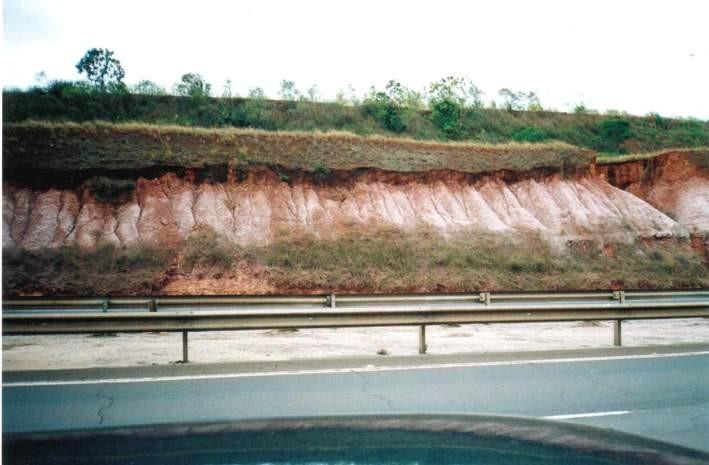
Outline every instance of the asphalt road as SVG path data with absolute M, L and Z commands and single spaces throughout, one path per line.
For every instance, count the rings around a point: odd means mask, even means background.
M 709 346 L 703 346 L 514 354 L 490 354 L 483 356 L 385 358 L 298 363 L 263 366 L 248 364 L 237 367 L 204 367 L 194 366 L 133 370 L 26 373 L 5 373 L 3 383 L 3 431 L 8 432 L 60 430 L 98 427 L 321 415 L 403 413 L 462 413 L 523 416 L 567 421 L 612 428 L 709 452 Z

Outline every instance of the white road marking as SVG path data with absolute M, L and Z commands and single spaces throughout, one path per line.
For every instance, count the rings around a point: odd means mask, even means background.
M 598 417 L 607 416 L 622 415 L 631 413 L 631 411 L 608 411 L 604 412 L 599 412 L 585 413 L 573 414 L 559 415 L 543 416 L 544 419 L 559 420 L 582 418 Z
M 709 351 L 698 351 L 694 352 L 616 356 L 526 360 L 437 364 L 406 366 L 374 366 L 368 365 L 362 367 L 304 370 L 241 373 L 145 377 L 135 378 L 114 378 L 86 380 L 26 381 L 3 383 L 2 387 L 28 387 L 74 385 L 109 384 L 124 384 L 133 383 L 223 379 L 286 376 L 375 372 L 458 368 L 487 367 L 563 363 L 628 360 L 683 357 L 709 355 Z

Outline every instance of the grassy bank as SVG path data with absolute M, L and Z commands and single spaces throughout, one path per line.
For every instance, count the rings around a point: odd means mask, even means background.
M 447 169 L 475 173 L 503 170 L 522 171 L 541 169 L 556 171 L 570 171 L 588 166 L 595 157 L 594 152 L 559 142 L 533 144 L 525 143 L 491 144 L 425 141 L 381 136 L 358 136 L 350 133 L 294 132 L 272 132 L 250 129 L 213 129 L 139 124 L 27 122 L 3 125 L 3 161 L 5 170 L 56 170 L 69 172 L 83 170 L 137 170 L 158 166 L 202 167 L 219 164 L 229 164 L 237 168 L 255 164 L 262 164 L 309 171 L 326 169 L 347 170 L 365 167 L 404 172 Z
M 622 155 L 602 155 L 597 157 L 596 164 L 614 164 L 637 161 L 649 160 L 663 154 L 671 152 L 681 154 L 685 159 L 698 166 L 709 168 L 709 146 L 704 147 L 686 148 L 672 148 L 653 152 L 637 153 Z
M 461 235 L 442 242 L 435 234 L 402 236 L 397 233 L 381 233 L 375 236 L 354 236 L 331 241 L 308 239 L 283 242 L 251 252 L 256 260 L 270 266 L 273 283 L 280 289 L 316 289 L 364 292 L 454 292 L 488 290 L 559 290 L 629 288 L 665 288 L 706 287 L 709 283 L 706 264 L 687 247 L 677 244 L 654 246 L 638 244 L 613 246 L 612 256 L 605 256 L 596 245 L 559 252 L 540 239 L 526 238 L 520 242 L 493 236 Z
M 115 94 L 82 91 L 70 86 L 52 91 L 38 89 L 27 92 L 3 92 L 3 112 L 4 124 L 34 120 L 87 122 L 96 120 L 189 126 L 257 128 L 272 131 L 346 131 L 361 135 L 401 136 L 421 140 L 445 140 L 454 139 L 482 143 L 498 143 L 514 141 L 540 142 L 557 140 L 588 149 L 625 153 L 653 151 L 673 147 L 693 147 L 709 145 L 709 121 L 665 118 L 657 115 L 642 117 L 623 115 L 573 114 L 543 111 L 510 111 L 495 109 L 463 109 L 456 119 L 456 129 L 452 132 L 440 127 L 431 111 L 406 108 L 396 108 L 397 117 L 401 122 L 396 133 L 388 130 L 366 105 L 360 106 L 303 101 L 278 101 L 262 99 L 187 97 L 163 95 Z
M 527 238 L 523 241 L 476 235 L 463 235 L 444 240 L 434 234 L 403 235 L 392 231 L 382 231 L 377 234 L 353 236 L 327 241 L 308 238 L 283 241 L 262 247 L 241 248 L 220 243 L 213 234 L 206 233 L 193 238 L 177 250 L 138 249 L 123 251 L 106 246 L 94 251 L 84 251 L 71 247 L 35 252 L 5 251 L 3 255 L 3 286 L 5 295 L 32 292 L 55 295 L 145 294 L 157 293 L 174 273 L 195 280 L 206 278 L 229 278 L 239 265 L 248 264 L 247 269 L 259 269 L 258 279 L 265 280 L 280 293 L 319 292 L 454 292 L 493 290 L 519 291 L 550 290 L 593 290 L 617 288 L 709 288 L 707 263 L 686 244 L 666 243 L 619 245 L 606 247 L 604 254 L 598 245 L 589 243 L 559 251 L 539 239 Z
M 172 251 L 154 248 L 139 247 L 123 250 L 106 244 L 94 250 L 82 250 L 75 246 L 35 251 L 24 251 L 8 248 L 3 248 L 2 259 L 2 274 L 3 292 L 6 296 L 21 293 L 52 295 L 93 295 L 150 294 L 162 287 L 172 256 Z

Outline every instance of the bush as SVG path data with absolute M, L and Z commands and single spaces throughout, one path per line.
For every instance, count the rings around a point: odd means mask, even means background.
M 332 172 L 330 168 L 322 162 L 317 162 L 313 169 L 313 175 L 317 183 L 322 183 L 328 180 L 332 174 Z
M 440 92 L 430 102 L 430 111 L 420 109 L 412 96 L 394 84 L 383 91 L 386 97 L 369 99 L 369 106 L 348 106 L 334 103 L 273 101 L 262 98 L 240 98 L 184 97 L 165 95 L 100 93 L 85 82 L 56 81 L 45 87 L 37 87 L 25 92 L 3 92 L 3 123 L 32 120 L 88 122 L 96 120 L 213 127 L 233 126 L 277 130 L 343 130 L 362 135 L 377 134 L 405 135 L 417 139 L 471 139 L 493 143 L 511 141 L 519 130 L 534 128 L 544 132 L 548 138 L 563 141 L 577 146 L 615 153 L 628 146 L 627 139 L 632 137 L 633 150 L 648 152 L 674 147 L 696 147 L 709 145 L 709 122 L 687 119 L 675 119 L 655 117 L 611 117 L 592 114 L 569 114 L 539 111 L 535 112 L 508 112 L 500 110 L 478 108 L 462 103 L 459 94 L 447 99 L 448 92 Z
M 353 234 L 334 240 L 303 238 L 280 241 L 264 247 L 252 247 L 250 254 L 258 262 L 269 267 L 272 283 L 279 289 L 315 289 L 339 292 L 455 292 L 489 290 L 550 290 L 607 289 L 620 282 L 627 288 L 647 287 L 648 283 L 657 288 L 701 288 L 707 285 L 707 268 L 701 256 L 683 244 L 665 244 L 658 253 L 653 253 L 652 247 L 642 244 L 616 245 L 616 257 L 608 257 L 601 253 L 599 244 L 592 244 L 592 254 L 573 249 L 559 250 L 540 238 L 532 237 L 498 237 L 466 232 L 452 235 L 445 240 L 434 233 L 405 234 L 390 230 Z
M 603 120 L 598 124 L 598 131 L 601 139 L 599 148 L 602 150 L 617 152 L 621 151 L 621 144 L 631 136 L 630 123 L 628 120 L 621 118 L 612 118 Z
M 406 128 L 402 115 L 404 108 L 396 104 L 385 92 L 376 92 L 364 101 L 364 110 L 375 119 L 382 128 L 397 133 L 403 132 Z
M 522 142 L 529 142 L 533 143 L 537 142 L 541 142 L 548 139 L 549 137 L 546 132 L 538 128 L 532 127 L 526 127 L 513 133 L 512 138 L 517 141 Z
M 182 262 L 182 267 L 192 270 L 195 266 L 223 269 L 228 269 L 234 264 L 237 251 L 236 247 L 223 241 L 219 238 L 214 230 L 208 227 L 204 227 L 189 236 L 185 241 Z
M 461 118 L 463 110 L 462 105 L 451 99 L 444 99 L 433 102 L 432 107 L 431 118 L 433 123 L 438 127 L 445 136 L 450 139 L 457 139 L 461 138 L 462 130 Z
M 139 246 L 123 249 L 105 243 L 92 250 L 83 250 L 76 246 L 66 246 L 54 249 L 47 248 L 36 251 L 29 251 L 12 248 L 3 249 L 3 295 L 12 295 L 22 292 L 39 292 L 51 295 L 96 295 L 138 293 L 149 293 L 161 286 L 171 257 L 169 251 L 158 248 Z

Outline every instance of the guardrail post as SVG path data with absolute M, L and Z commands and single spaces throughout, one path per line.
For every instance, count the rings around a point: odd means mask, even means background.
M 149 312 L 155 312 L 157 311 L 157 307 L 156 300 L 154 299 L 150 299 L 148 304 L 148 308 Z
M 107 299 L 103 299 L 102 304 L 102 311 L 103 313 L 107 313 L 108 312 L 109 304 L 109 300 Z
M 613 335 L 613 340 L 614 346 L 621 346 L 622 344 L 622 336 L 621 332 L 622 326 L 622 320 L 615 320 L 614 322 Z
M 188 332 L 183 330 L 182 335 L 182 349 L 183 354 L 182 363 L 188 363 L 189 359 L 188 358 Z
M 426 326 L 424 325 L 420 325 L 419 330 L 419 354 L 426 354 L 427 350 L 426 337 Z
M 479 299 L 481 303 L 483 303 L 486 305 L 490 305 L 491 301 L 491 297 L 490 292 L 481 292 L 480 295 Z
M 617 291 L 613 291 L 613 298 L 614 300 L 618 300 L 620 304 L 625 304 L 625 291 L 621 290 Z
M 336 297 L 334 293 L 331 293 L 329 297 L 329 304 L 330 308 L 336 308 Z
M 622 346 L 622 320 L 614 320 L 613 327 L 613 342 L 614 346 Z M 623 290 L 613 291 L 613 296 L 614 300 L 618 300 L 621 305 L 625 305 L 625 293 Z

